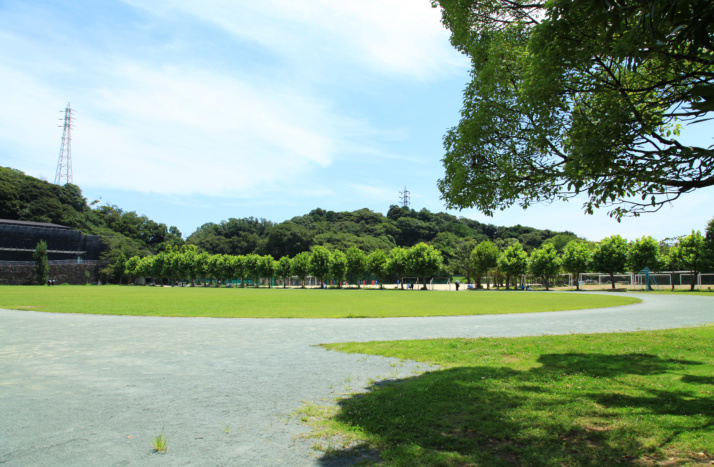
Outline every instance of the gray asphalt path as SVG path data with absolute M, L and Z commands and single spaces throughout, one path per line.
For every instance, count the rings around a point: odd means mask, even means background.
M 306 401 L 327 404 L 337 396 L 364 388 L 369 381 L 405 377 L 428 368 L 411 362 L 326 351 L 312 345 L 329 342 L 451 337 L 512 336 L 623 331 L 682 327 L 714 322 L 714 297 L 637 295 L 645 300 L 643 304 L 613 308 L 533 314 L 415 318 L 322 320 L 165 318 L 61 314 L 0 310 L 0 464 L 9 466 L 62 465 L 317 465 L 319 455 L 310 448 L 313 442 L 297 436 L 308 429 L 289 415 Z M 168 438 L 167 454 L 152 453 L 151 440 L 163 431 Z

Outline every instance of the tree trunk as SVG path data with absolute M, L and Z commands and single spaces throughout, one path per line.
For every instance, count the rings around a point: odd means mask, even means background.
M 509 290 L 510 279 L 510 275 L 507 274 L 506 277 L 506 282 L 505 284 L 506 290 Z
M 614 273 L 609 273 L 610 275 L 612 288 L 614 291 L 615 287 Z

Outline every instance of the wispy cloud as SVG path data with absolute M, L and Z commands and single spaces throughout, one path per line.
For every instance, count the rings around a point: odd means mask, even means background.
M 259 44 L 271 53 L 304 68 L 316 67 L 326 69 L 341 65 L 352 68 L 359 65 L 373 73 L 398 74 L 422 79 L 447 73 L 463 66 L 465 60 L 448 45 L 448 32 L 440 25 L 440 11 L 430 8 L 428 1 L 416 2 L 412 0 L 264 0 L 260 2 L 238 2 L 230 0 L 210 0 L 199 2 L 188 0 L 159 0 L 151 2 L 123 0 L 127 3 L 167 19 L 178 12 L 216 25 L 237 38 Z
M 268 0 L 261 2 L 159 0 L 152 2 L 124 1 L 125 11 L 109 24 L 104 11 L 89 11 L 90 26 L 80 26 L 91 41 L 65 34 L 74 18 L 59 18 L 56 25 L 45 10 L 18 8 L 16 22 L 38 31 L 36 35 L 23 35 L 21 27 L 0 34 L 12 46 L 0 52 L 0 61 L 10 64 L 0 77 L 0 84 L 13 92 L 5 100 L 3 141 L 28 149 L 52 172 L 62 130 L 38 131 L 36 115 L 48 115 L 54 130 L 58 111 L 69 99 L 77 110 L 74 145 L 75 181 L 83 186 L 172 194 L 202 194 L 212 196 L 260 197 L 268 193 L 334 193 L 328 180 L 315 187 L 314 174 L 355 154 L 382 155 L 395 152 L 384 145 L 408 137 L 405 127 L 379 128 L 362 113 L 342 109 L 334 87 L 359 93 L 354 84 L 371 74 L 409 74 L 420 79 L 439 74 L 454 58 L 438 20 L 438 13 L 425 2 L 421 9 L 404 0 L 345 2 Z M 216 27 L 229 37 L 201 40 L 216 34 Z M 27 160 L 24 168 L 37 164 Z
M 95 167 L 87 177 L 94 183 L 119 188 L 167 193 L 200 193 L 212 195 L 229 194 L 249 197 L 258 190 L 288 185 L 312 169 L 330 165 L 346 129 L 354 126 L 350 119 L 339 116 L 325 102 L 277 83 L 253 83 L 211 73 L 174 68 L 148 70 L 137 64 L 125 64 L 114 69 L 125 79 L 126 86 L 98 90 L 92 97 L 91 108 L 84 111 L 83 123 L 76 131 L 77 154 L 86 155 L 85 165 Z M 94 159 L 100 153 L 101 161 Z

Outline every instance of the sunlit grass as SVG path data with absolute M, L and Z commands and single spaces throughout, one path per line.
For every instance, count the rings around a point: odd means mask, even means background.
M 638 303 L 638 299 L 620 296 L 526 292 L 483 292 L 465 293 L 430 291 L 383 290 L 262 289 L 196 288 L 187 287 L 77 286 L 46 287 L 41 286 L 0 286 L 0 308 L 69 313 L 238 318 L 352 318 L 500 314 L 571 310 L 615 306 Z
M 710 464 L 714 456 L 714 326 L 684 329 L 630 333 L 508 338 L 456 339 L 330 344 L 327 349 L 395 357 L 442 365 L 442 369 L 392 383 L 373 385 L 367 394 L 357 394 L 339 402 L 338 408 L 322 411 L 307 405 L 304 410 L 321 435 L 344 445 L 330 453 L 359 457 L 365 453 L 377 453 L 383 465 L 614 465 L 671 465 Z

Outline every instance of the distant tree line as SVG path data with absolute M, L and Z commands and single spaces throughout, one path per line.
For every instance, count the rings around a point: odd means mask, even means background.
M 0 167 L 0 218 L 55 223 L 68 226 L 86 233 L 103 236 L 108 249 L 103 256 L 110 265 L 102 273 L 105 280 L 116 282 L 126 277 L 129 260 L 133 267 L 129 274 L 176 280 L 180 277 L 226 279 L 226 269 L 213 259 L 213 274 L 206 273 L 206 258 L 222 258 L 225 264 L 244 261 L 226 258 L 249 258 L 252 266 L 258 258 L 270 258 L 278 263 L 284 258 L 282 272 L 298 258 L 323 257 L 322 274 L 315 274 L 316 258 L 308 273 L 320 277 L 341 277 L 340 267 L 347 260 L 346 275 L 359 276 L 354 256 L 358 250 L 367 258 L 385 256 L 392 266 L 378 274 L 372 269 L 365 272 L 377 277 L 428 276 L 437 274 L 441 276 L 460 275 L 470 279 L 488 275 L 496 278 L 498 285 L 512 285 L 515 279 L 526 272 L 537 276 L 552 277 L 562 271 L 570 273 L 596 271 L 613 275 L 628 270 L 638 272 L 643 264 L 654 271 L 679 269 L 705 272 L 714 269 L 714 219 L 703 234 L 693 231 L 691 235 L 658 243 L 649 237 L 630 243 L 612 236 L 598 244 L 579 238 L 571 232 L 559 232 L 522 226 L 501 227 L 447 214 L 391 205 L 386 215 L 365 209 L 348 212 L 325 211 L 319 208 L 281 223 L 251 217 L 204 224 L 184 240 L 178 229 L 115 206 L 97 206 L 97 201 L 88 204 L 79 187 L 71 184 L 59 186 L 26 175 L 18 170 Z M 418 245 L 426 245 L 440 256 L 438 271 L 430 274 L 406 268 L 398 269 L 400 252 L 410 251 Z M 198 266 L 180 266 L 175 256 L 200 258 Z M 255 266 L 251 273 L 240 277 L 257 277 Z M 264 259 L 264 269 L 269 272 L 268 260 Z M 279 274 L 259 277 L 284 277 Z M 143 269 L 135 269 L 140 261 Z M 628 258 L 623 266 L 622 257 Z
M 609 275 L 611 286 L 615 288 L 615 275 L 630 272 L 637 274 L 647 268 L 652 272 L 687 270 L 691 277 L 690 290 L 695 288 L 697 274 L 714 270 L 714 218 L 708 225 L 705 236 L 699 230 L 682 237 L 672 244 L 665 242 L 660 243 L 651 237 L 645 236 L 629 243 L 619 235 L 607 237 L 597 244 L 580 240 L 570 240 L 560 251 L 553 242 L 545 242 L 542 247 L 532 250 L 530 256 L 517 241 L 502 250 L 490 241 L 480 242 L 471 253 L 470 261 L 463 272 L 469 283 L 472 277 L 479 287 L 483 276 L 492 276 L 495 285 L 518 286 L 517 282 L 527 274 L 540 278 L 547 290 L 552 279 L 562 273 L 572 274 L 577 279 L 582 273 L 595 272 Z M 486 286 L 490 285 L 487 279 Z
M 673 245 L 661 244 L 651 237 L 645 236 L 629 243 L 619 235 L 609 236 L 597 244 L 572 239 L 559 250 L 553 242 L 546 243 L 528 253 L 519 242 L 515 241 L 500 249 L 491 240 L 483 240 L 472 249 L 463 270 L 453 271 L 444 266 L 442 254 L 437 248 L 422 242 L 408 248 L 394 247 L 388 253 L 378 248 L 368 254 L 354 246 L 345 251 L 329 249 L 320 245 L 312 247 L 311 251 L 298 253 L 293 257 L 286 256 L 276 259 L 271 255 L 260 255 L 253 253 L 241 255 L 198 253 L 195 245 L 185 245 L 148 257 L 135 256 L 126 261 L 122 256 L 115 265 L 117 277 L 151 277 L 163 284 L 163 280 L 195 284 L 197 280 L 205 286 L 210 279 L 217 287 L 220 282 L 239 280 L 242 287 L 248 279 L 257 287 L 261 279 L 266 279 L 269 287 L 273 278 L 281 278 L 284 287 L 292 277 L 297 277 L 302 287 L 307 276 L 315 276 L 322 285 L 331 280 L 339 288 L 348 276 L 359 286 L 368 277 L 376 277 L 381 286 L 385 280 L 397 281 L 406 276 L 418 278 L 416 282 L 425 288 L 428 280 L 435 276 L 464 275 L 468 284 L 473 280 L 477 287 L 481 287 L 483 277 L 487 276 L 486 287 L 494 286 L 517 287 L 526 274 L 540 278 L 547 291 L 555 277 L 562 273 L 569 273 L 578 278 L 581 273 L 596 272 L 610 275 L 610 284 L 615 288 L 615 275 L 627 272 L 639 273 L 647 267 L 651 272 L 682 270 L 689 271 L 692 277 L 691 290 L 696 286 L 696 274 L 714 269 L 714 219 L 707 228 L 706 237 L 697 230 L 681 238 Z
M 331 281 L 340 288 L 348 276 L 361 287 L 367 277 L 376 277 L 380 286 L 389 277 L 400 278 L 406 275 L 418 278 L 414 281 L 425 289 L 428 279 L 439 274 L 444 274 L 442 254 L 432 246 L 421 242 L 409 248 L 395 247 L 387 254 L 383 249 L 377 249 L 368 254 L 353 245 L 346 251 L 337 250 L 331 251 L 323 246 L 314 246 L 311 251 L 298 253 L 294 257 L 284 256 L 277 260 L 271 255 L 246 254 L 240 255 L 199 253 L 195 245 L 186 245 L 169 249 L 152 256 L 126 258 L 121 254 L 113 267 L 115 278 L 132 280 L 137 277 L 150 277 L 162 285 L 164 281 L 206 285 L 210 282 L 217 286 L 221 283 L 238 280 L 243 288 L 248 280 L 257 288 L 261 279 L 266 279 L 269 288 L 274 278 L 280 278 L 285 287 L 293 276 L 298 278 L 299 285 L 304 287 L 307 276 L 314 276 L 321 285 Z

